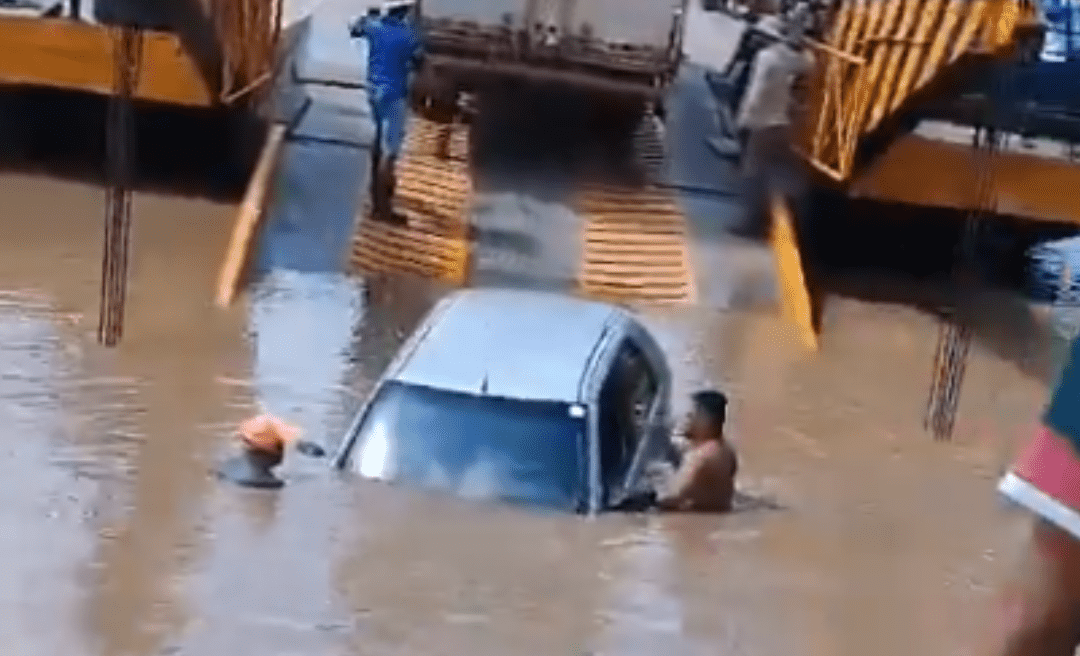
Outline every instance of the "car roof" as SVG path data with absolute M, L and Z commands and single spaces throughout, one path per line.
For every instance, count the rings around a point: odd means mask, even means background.
M 529 400 L 579 402 L 584 374 L 607 330 L 630 318 L 628 313 L 615 306 L 552 293 L 512 290 L 464 290 L 453 294 L 437 307 L 424 325 L 411 353 L 405 353 L 394 371 L 386 377 L 391 380 L 453 391 Z

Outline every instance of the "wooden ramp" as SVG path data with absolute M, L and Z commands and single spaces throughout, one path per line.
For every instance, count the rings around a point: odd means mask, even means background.
M 579 289 L 583 295 L 614 302 L 639 302 L 673 305 L 694 303 L 696 299 L 693 267 L 690 260 L 686 222 L 672 191 L 648 186 L 644 187 L 601 187 L 586 189 L 579 197 L 575 207 L 584 219 L 582 261 L 579 277 Z
M 405 216 L 408 222 L 405 226 L 389 225 L 370 219 L 366 206 L 359 220 L 352 251 L 351 265 L 354 270 L 372 272 L 405 272 L 461 285 L 467 281 L 469 264 L 469 221 L 472 199 L 472 185 L 468 164 L 468 129 L 461 125 L 442 125 L 414 117 L 408 127 L 406 146 L 397 164 L 397 185 L 394 202 L 395 211 Z

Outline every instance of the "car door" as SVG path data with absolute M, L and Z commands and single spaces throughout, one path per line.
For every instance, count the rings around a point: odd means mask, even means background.
M 650 462 L 661 460 L 670 461 L 673 449 L 671 440 L 670 411 L 671 375 L 663 351 L 644 327 L 634 326 L 627 339 L 642 356 L 647 376 L 654 382 L 651 393 L 638 395 L 635 399 L 635 413 L 637 420 L 639 438 L 635 445 L 634 452 L 618 491 L 614 498 L 614 503 L 621 504 L 634 495 L 646 493 L 653 488 L 646 476 L 646 469 Z
M 630 473 L 642 445 L 647 442 L 654 425 L 660 403 L 660 378 L 655 365 L 640 341 L 631 335 L 623 339 L 618 345 L 607 376 L 601 390 L 599 405 L 599 428 L 601 481 L 605 506 L 616 503 L 623 494 Z

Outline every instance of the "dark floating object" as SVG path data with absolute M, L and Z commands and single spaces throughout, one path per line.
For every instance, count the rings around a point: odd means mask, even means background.
M 327 454 L 326 450 L 320 445 L 314 442 L 306 441 L 300 441 L 296 443 L 296 450 L 300 453 L 307 456 L 317 458 L 325 457 Z
M 261 489 L 278 489 L 284 486 L 284 481 L 275 475 L 272 470 L 277 464 L 266 459 L 266 454 L 254 454 L 246 452 L 230 458 L 223 463 L 217 473 L 219 478 L 240 486 Z

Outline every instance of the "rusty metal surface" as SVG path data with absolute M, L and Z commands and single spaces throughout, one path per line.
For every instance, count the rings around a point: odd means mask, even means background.
M 813 46 L 817 62 L 811 81 L 799 148 L 813 166 L 838 182 L 845 182 L 852 177 L 860 139 L 878 129 L 934 88 L 936 83 L 957 72 L 977 58 L 1010 57 L 1036 20 L 1038 10 L 1027 0 L 856 0 L 843 3 L 833 18 L 825 43 Z
M 5 54 L 0 59 L 0 84 L 54 88 L 108 95 L 113 92 L 113 46 L 108 26 L 97 25 L 64 19 L 38 19 L 2 16 L 0 20 L 0 50 Z M 208 106 L 216 103 L 216 88 L 205 79 L 199 69 L 198 54 L 184 48 L 176 34 L 149 31 L 144 34 L 142 49 L 143 67 L 132 96 L 138 99 L 187 106 Z
M 156 10 L 139 6 L 106 17 L 121 25 L 150 23 L 154 28 L 145 30 L 141 55 L 146 64 L 132 94 L 136 99 L 192 106 L 230 105 L 254 101 L 273 76 L 281 30 L 283 0 L 210 0 L 193 8 L 181 2 L 170 3 L 162 18 L 151 20 Z M 0 48 L 6 55 L 0 63 L 0 82 L 86 91 L 106 95 L 112 93 L 112 47 L 108 24 L 52 17 L 0 16 Z
M 492 60 L 553 56 L 560 61 L 591 57 L 615 67 L 625 58 L 670 66 L 675 63 L 681 26 L 678 18 L 687 0 L 651 0 L 633 3 L 616 0 L 427 0 L 421 6 L 422 17 L 434 50 L 438 51 L 442 44 L 479 42 L 478 54 Z
M 135 154 L 132 96 L 140 74 L 142 47 L 142 31 L 135 27 L 126 26 L 114 28 L 114 86 L 109 105 L 106 132 L 109 173 L 106 191 L 106 213 L 98 330 L 98 341 L 108 347 L 116 346 L 122 336 L 126 302 L 130 239 L 131 215 L 132 158 Z
M 415 117 L 409 122 L 406 145 L 398 161 L 394 207 L 396 212 L 405 216 L 408 222 L 405 226 L 389 225 L 371 219 L 365 206 L 353 244 L 351 266 L 355 271 L 378 272 L 404 272 L 463 285 L 467 280 L 469 251 L 468 230 L 472 191 L 472 182 L 468 168 L 468 132 L 463 124 L 443 125 Z
M 523 47 L 514 31 L 503 26 L 489 26 L 468 22 L 443 19 L 427 19 L 425 23 L 425 37 L 431 48 L 438 52 L 469 54 L 491 61 L 524 60 L 575 63 L 599 69 L 657 74 L 667 71 L 674 63 L 668 44 L 605 43 L 583 37 L 565 36 L 557 51 L 529 50 Z
M 646 70 L 621 74 L 597 67 L 584 67 L 572 68 L 540 63 L 509 60 L 489 61 L 465 55 L 434 54 L 429 56 L 430 65 L 440 74 L 448 74 L 459 80 L 467 87 L 477 87 L 507 79 L 520 79 L 542 83 L 556 83 L 603 93 L 631 95 L 658 99 L 663 95 L 665 78 L 658 78 L 656 74 Z

